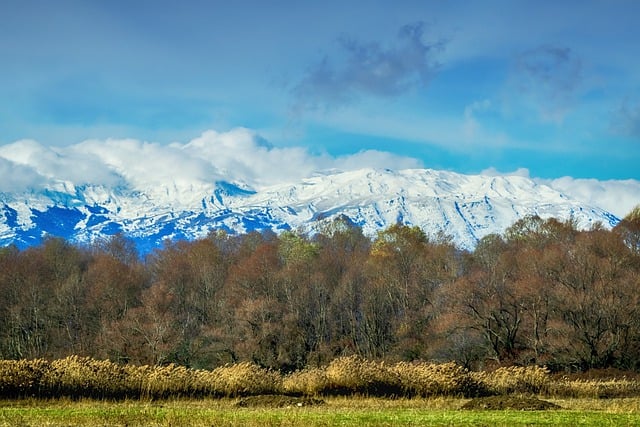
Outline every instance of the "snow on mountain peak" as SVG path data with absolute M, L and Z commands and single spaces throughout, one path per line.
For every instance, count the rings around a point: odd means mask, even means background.
M 443 232 L 450 235 L 460 247 L 471 248 L 486 234 L 503 231 L 514 222 L 526 215 L 572 219 L 585 228 L 599 221 L 612 227 L 619 219 L 599 206 L 598 200 L 604 200 L 612 206 L 640 204 L 640 183 L 633 181 L 604 183 L 563 179 L 551 181 L 529 179 L 524 173 L 508 176 L 491 173 L 484 175 L 464 175 L 453 172 L 419 168 L 415 160 L 376 151 L 368 151 L 335 158 L 324 154 L 312 155 L 300 147 L 275 148 L 249 130 L 240 128 L 221 133 L 210 131 L 185 144 L 177 143 L 166 145 L 130 140 L 90 140 L 64 147 L 46 147 L 34 141 L 24 140 L 0 147 L 0 171 L 4 179 L 0 183 L 0 243 L 35 244 L 45 235 L 57 235 L 77 241 L 86 241 L 118 232 L 127 233 L 150 248 L 167 238 L 196 238 L 220 228 L 233 232 L 270 229 L 276 231 L 293 228 L 313 233 L 337 215 L 346 215 L 369 235 L 398 222 L 422 227 L 429 234 Z M 622 204 L 603 191 L 589 193 L 588 188 L 615 188 L 613 194 L 624 199 Z M 572 182 L 580 183 L 578 197 L 571 197 Z M 389 164 L 397 166 L 391 169 L 378 166 Z M 586 201 L 584 194 L 594 195 Z
M 242 210 L 248 206 L 265 206 L 272 210 L 275 217 L 292 227 L 311 232 L 318 229 L 321 224 L 340 214 L 344 214 L 363 227 L 364 232 L 370 235 L 397 222 L 419 226 L 432 235 L 441 232 L 451 235 L 461 247 L 473 248 L 477 240 L 490 233 L 501 232 L 517 220 L 527 215 L 538 215 L 544 218 L 555 217 L 576 220 L 580 226 L 587 227 L 601 221 L 607 226 L 614 226 L 618 219 L 599 208 L 585 206 L 546 185 L 537 183 L 525 177 L 492 177 L 463 175 L 451 172 L 420 169 L 394 171 L 386 169 L 363 169 L 324 176 L 315 176 L 294 184 L 283 184 L 266 188 L 251 197 L 238 201 L 234 208 Z M 277 209 L 284 206 L 288 209 Z

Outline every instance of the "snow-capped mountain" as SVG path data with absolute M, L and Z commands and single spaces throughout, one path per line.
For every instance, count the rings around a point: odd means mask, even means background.
M 461 248 L 472 249 L 480 238 L 491 233 L 501 233 L 518 219 L 534 213 L 544 218 L 574 219 L 580 227 L 588 227 L 598 222 L 612 228 L 619 220 L 616 216 L 596 206 L 589 206 L 548 186 L 520 176 L 500 176 L 468 175 L 425 169 L 390 170 L 370 168 L 345 172 L 324 173 L 290 183 L 253 188 L 243 183 L 220 180 L 210 183 L 199 181 L 170 181 L 145 185 L 120 182 L 115 185 L 75 185 L 69 181 L 60 181 L 44 190 L 0 193 L 0 244 L 7 245 L 13 243 L 22 247 L 40 242 L 45 235 L 60 236 L 76 242 L 84 242 L 120 232 L 136 240 L 141 250 L 146 251 L 160 244 L 165 239 L 191 239 L 203 237 L 212 230 L 221 229 L 236 233 L 267 229 L 277 231 L 294 229 L 312 233 L 339 215 L 345 215 L 362 228 L 366 235 L 374 236 L 376 232 L 398 222 L 421 227 L 430 236 L 441 231 L 451 236 Z

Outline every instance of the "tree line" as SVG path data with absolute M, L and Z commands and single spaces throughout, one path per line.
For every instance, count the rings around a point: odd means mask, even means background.
M 338 218 L 313 237 L 293 232 L 232 235 L 217 231 L 200 240 L 165 242 L 164 246 L 141 258 L 133 242 L 120 234 L 87 246 L 74 245 L 60 238 L 47 238 L 42 244 L 21 250 L 13 246 L 0 248 L 0 359 L 62 358 L 74 354 L 123 363 L 159 365 L 171 363 L 205 369 L 246 361 L 284 372 L 325 364 L 337 357 L 352 355 L 393 362 L 414 360 L 453 361 L 473 369 L 511 365 L 545 365 L 554 370 L 581 370 L 611 367 L 640 371 L 640 227 L 640 211 L 638 207 L 612 230 L 597 225 L 588 230 L 579 230 L 573 222 L 528 217 L 513 224 L 503 235 L 486 235 L 472 252 L 460 250 L 445 236 L 429 237 L 417 227 L 394 225 L 369 238 L 346 218 Z

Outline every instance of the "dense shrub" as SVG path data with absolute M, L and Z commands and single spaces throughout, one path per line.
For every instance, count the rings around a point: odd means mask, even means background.
M 382 396 L 426 397 L 431 396 L 471 396 L 483 393 L 483 385 L 476 381 L 466 369 L 454 363 L 438 364 L 423 362 L 400 362 L 393 365 L 370 361 L 356 356 L 337 358 L 326 367 L 306 369 L 286 376 L 283 381 L 283 388 L 286 392 L 312 395 L 319 394 L 360 394 Z
M 538 394 L 547 392 L 549 387 L 550 381 L 549 372 L 545 367 L 531 366 L 524 367 L 512 366 L 510 367 L 502 367 L 492 371 L 485 371 L 472 373 L 474 378 L 489 394 L 498 394 L 525 393 Z
M 42 395 L 45 388 L 43 385 L 43 376 L 50 371 L 51 367 L 48 361 L 41 359 L 35 359 L 33 360 L 0 360 L 0 396 L 10 398 L 36 396 Z
M 327 379 L 327 383 L 322 393 L 329 394 L 359 394 L 377 396 L 393 396 L 402 394 L 402 388 L 399 375 L 382 362 L 378 362 L 367 360 L 358 356 L 350 356 L 335 359 L 326 367 L 325 374 Z
M 250 362 L 245 362 L 237 364 L 224 366 L 214 369 L 209 375 L 205 375 L 206 382 L 211 389 L 211 394 L 218 396 L 241 396 L 280 393 L 282 390 L 282 378 L 279 373 L 262 368 Z
M 117 398 L 138 396 L 138 391 L 130 384 L 131 377 L 128 371 L 124 366 L 115 364 L 107 360 L 97 360 L 86 357 L 70 356 L 63 359 L 55 360 L 50 363 L 49 368 L 43 376 L 42 384 L 47 394 L 54 396 L 69 396 L 103 398 Z
M 325 368 L 310 368 L 291 373 L 283 378 L 283 392 L 296 395 L 298 394 L 309 395 L 311 396 L 320 394 L 325 390 L 329 390 L 329 380 L 327 377 Z
M 440 396 L 444 395 L 451 396 L 473 396 L 486 393 L 480 383 L 475 380 L 466 369 L 452 362 L 441 364 L 418 362 L 409 363 L 405 362 L 400 362 L 393 367 L 393 371 L 399 376 L 402 386 L 405 395 L 426 397 L 431 396 Z

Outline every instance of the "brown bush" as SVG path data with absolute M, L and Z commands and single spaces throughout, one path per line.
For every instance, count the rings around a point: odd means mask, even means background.
M 398 396 L 402 394 L 402 389 L 400 379 L 397 373 L 381 362 L 370 361 L 358 356 L 350 356 L 334 359 L 327 367 L 325 373 L 327 380 L 326 388 L 321 392 L 327 394 L 359 394 L 375 396 Z
M 98 398 L 121 398 L 138 396 L 138 392 L 131 388 L 129 372 L 125 367 L 106 360 L 96 360 L 88 357 L 70 356 L 69 357 L 52 361 L 43 376 L 42 382 L 48 393 L 53 396 L 91 397 Z
M 437 364 L 422 362 L 400 362 L 393 367 L 393 371 L 399 376 L 402 386 L 405 395 L 412 396 L 442 396 L 440 395 L 452 396 L 460 395 L 465 396 L 475 396 L 483 393 L 481 385 L 472 377 L 466 369 L 453 362 L 441 364 Z
M 214 369 L 210 374 L 205 376 L 212 395 L 223 396 L 242 396 L 262 394 L 276 394 L 282 392 L 282 378 L 279 373 L 268 370 L 249 362 L 244 362 L 233 365 L 228 365 Z
M 516 393 L 527 393 L 536 394 L 545 393 L 549 390 L 550 380 L 549 371 L 544 367 L 533 366 L 523 367 L 511 366 L 513 367 L 502 367 L 490 372 L 486 371 L 473 373 L 474 379 L 490 394 L 502 395 Z
M 311 396 L 320 394 L 325 390 L 329 389 L 329 380 L 326 375 L 326 368 L 310 368 L 303 370 L 294 372 L 284 377 L 282 384 L 284 393 L 296 395 L 299 394 Z
M 640 382 L 635 378 L 581 379 L 565 376 L 550 377 L 547 370 L 541 367 L 504 367 L 491 372 L 470 372 L 455 363 L 436 364 L 424 362 L 402 362 L 391 365 L 354 356 L 337 358 L 325 367 L 306 369 L 284 376 L 248 362 L 219 367 L 213 370 L 196 370 L 173 364 L 165 366 L 147 366 L 121 365 L 105 360 L 97 360 L 85 357 L 73 356 L 49 362 L 43 359 L 25 360 L 0 360 L 0 398 L 38 397 L 84 397 L 117 399 L 134 398 L 157 399 L 173 397 L 225 397 L 284 394 L 313 396 L 318 395 L 420 396 L 462 396 L 526 394 L 545 394 L 554 396 L 599 398 L 640 396 Z
M 0 360 L 0 396 L 10 398 L 37 396 L 42 394 L 44 387 L 42 383 L 42 379 L 45 374 L 50 369 L 50 365 L 48 361 L 41 359 L 36 359 L 32 360 Z

